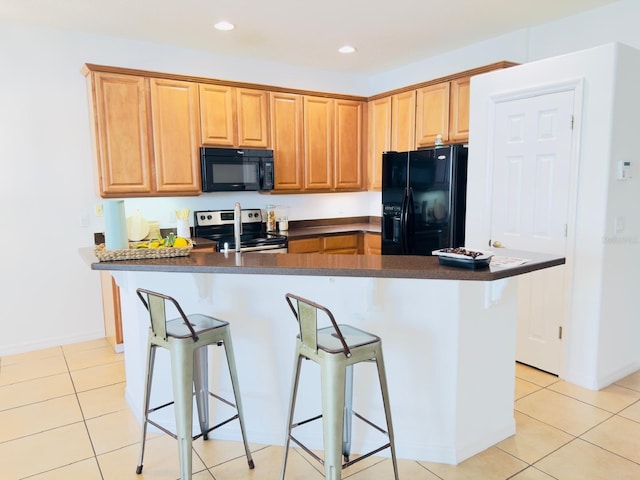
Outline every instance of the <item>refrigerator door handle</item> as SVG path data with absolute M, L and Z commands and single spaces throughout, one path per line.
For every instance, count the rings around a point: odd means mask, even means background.
M 411 187 L 406 187 L 403 196 L 401 215 L 401 246 L 403 254 L 413 254 L 413 238 L 415 234 L 415 210 L 413 202 L 413 191 Z
M 408 187 L 405 187 L 403 194 L 401 210 L 400 215 L 400 245 L 402 254 L 407 254 L 407 237 L 408 233 L 407 228 L 407 213 L 408 205 L 409 191 Z
M 414 254 L 415 230 L 415 211 L 413 189 L 409 186 L 408 191 L 407 199 L 406 218 L 405 222 L 406 228 L 405 227 L 406 236 L 406 245 L 405 254 Z

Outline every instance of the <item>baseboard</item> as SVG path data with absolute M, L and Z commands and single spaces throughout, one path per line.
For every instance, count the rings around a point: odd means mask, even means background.
M 19 344 L 0 346 L 0 356 L 4 356 L 24 353 L 42 349 L 65 345 L 104 338 L 104 330 L 102 329 L 96 331 L 74 336 L 68 336 L 54 337 L 33 342 L 27 342 Z

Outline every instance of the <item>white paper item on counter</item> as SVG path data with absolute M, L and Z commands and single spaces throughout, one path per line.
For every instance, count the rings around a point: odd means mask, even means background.
M 105 200 L 103 206 L 103 210 L 105 222 L 105 246 L 106 250 L 120 250 L 128 248 L 128 241 L 126 220 L 124 204 L 124 200 Z
M 189 223 L 188 219 L 177 219 L 177 226 L 176 233 L 178 237 L 183 237 L 181 238 L 189 239 L 191 235 L 190 234 L 190 230 Z

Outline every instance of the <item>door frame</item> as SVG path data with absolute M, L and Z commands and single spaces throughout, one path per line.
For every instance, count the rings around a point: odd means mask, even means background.
M 495 93 L 489 96 L 487 141 L 487 189 L 485 210 L 488 214 L 488 229 L 487 236 L 491 237 L 493 190 L 494 155 L 495 115 L 497 104 L 517 100 L 566 91 L 574 91 L 574 112 L 570 159 L 570 176 L 568 197 L 565 277 L 564 282 L 565 299 L 564 304 L 564 316 L 566 320 L 563 326 L 563 335 L 560 350 L 559 378 L 564 378 L 567 364 L 567 354 L 570 348 L 572 318 L 574 264 L 575 254 L 577 207 L 578 201 L 579 167 L 582 124 L 582 110 L 584 91 L 584 77 L 578 77 L 555 82 L 536 85 L 524 88 Z

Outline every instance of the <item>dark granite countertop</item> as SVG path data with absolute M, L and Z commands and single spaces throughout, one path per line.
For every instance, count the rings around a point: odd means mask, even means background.
M 289 230 L 280 233 L 288 236 L 289 239 L 295 239 L 322 235 L 343 234 L 364 232 L 365 233 L 381 233 L 381 227 L 380 219 L 371 220 L 367 221 L 367 217 L 354 219 L 346 223 L 335 223 L 335 218 L 331 224 L 308 224 L 305 222 L 290 222 Z
M 99 262 L 93 253 L 93 248 L 84 248 L 79 251 L 84 260 L 95 270 L 157 272 L 253 274 L 364 277 L 488 281 L 498 280 L 566 263 L 564 257 L 530 252 L 523 252 L 501 249 L 495 255 L 524 258 L 530 260 L 522 265 L 507 268 L 493 267 L 475 270 L 471 269 L 441 266 L 437 257 L 426 256 L 294 254 L 276 254 L 249 252 L 241 253 L 236 257 L 235 251 L 228 254 L 193 250 L 188 256 L 173 258 Z

